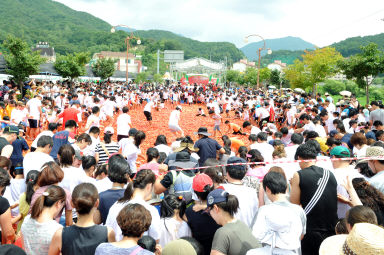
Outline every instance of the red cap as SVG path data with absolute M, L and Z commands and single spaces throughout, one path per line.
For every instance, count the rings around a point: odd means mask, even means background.
M 211 186 L 213 186 L 213 182 L 211 178 L 207 175 L 203 173 L 203 174 L 196 175 L 193 180 L 193 182 L 192 187 L 194 191 L 199 192 L 204 192 L 204 187 L 208 185 Z

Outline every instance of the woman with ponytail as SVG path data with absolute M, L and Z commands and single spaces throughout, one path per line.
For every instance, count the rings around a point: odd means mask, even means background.
M 129 163 L 132 173 L 136 173 L 137 171 L 136 162 L 138 157 L 141 153 L 140 145 L 142 144 L 146 137 L 145 133 L 143 131 L 139 131 L 135 134 L 133 143 L 130 143 L 125 146 L 122 152 L 122 155 L 126 158 L 128 163 Z
M 101 243 L 106 242 L 115 242 L 115 234 L 111 228 L 95 224 L 93 220 L 94 214 L 99 203 L 99 196 L 96 187 L 90 183 L 83 183 L 76 186 L 72 194 L 72 203 L 77 212 L 78 218 L 77 223 L 67 228 L 57 230 L 52 239 L 49 251 L 49 255 L 71 255 L 75 254 L 90 255 L 94 254 L 97 246 Z
M 114 154 L 118 153 L 119 149 L 119 144 L 111 140 L 114 133 L 114 131 L 113 127 L 109 126 L 104 129 L 104 143 L 102 142 L 96 145 L 95 152 L 95 158 L 98 163 L 99 166 L 102 165 L 107 162 L 110 157 Z
M 160 212 L 161 220 L 161 235 L 159 244 L 163 247 L 169 242 L 175 240 L 179 239 L 182 237 L 191 236 L 191 231 L 188 225 L 182 218 L 184 214 L 185 210 L 185 202 L 182 197 L 178 197 L 173 194 L 169 194 L 165 196 L 161 203 L 161 208 Z
M 27 216 L 30 209 L 30 206 L 33 194 L 34 194 L 36 189 L 38 188 L 37 183 L 38 178 L 39 174 L 39 171 L 35 170 L 30 170 L 27 175 L 25 182 L 27 187 L 25 192 L 20 196 L 19 203 L 19 213 L 18 218 L 17 216 L 19 222 L 17 227 L 17 231 L 19 231 L 23 223 L 25 217 Z
M 209 192 L 207 199 L 207 210 L 216 223 L 222 226 L 222 227 L 218 229 L 214 235 L 211 251 L 211 255 L 230 254 L 246 254 L 248 250 L 261 247 L 260 242 L 253 236 L 250 228 L 246 224 L 234 217 L 239 208 L 239 202 L 236 196 L 232 195 L 221 189 L 217 189 Z
M 128 204 L 136 203 L 144 206 L 150 213 L 152 217 L 151 225 L 146 235 L 150 236 L 156 240 L 160 240 L 160 219 L 158 211 L 154 206 L 150 205 L 147 201 L 152 198 L 153 186 L 155 182 L 156 178 L 155 174 L 151 170 L 147 169 L 143 169 L 138 172 L 133 180 L 128 185 L 124 193 L 123 197 L 113 204 L 109 211 L 105 225 L 111 227 L 115 232 L 116 241 L 120 241 L 123 237 L 121 229 L 118 224 L 116 218 L 120 211 Z
M 64 189 L 56 185 L 52 185 L 47 188 L 40 197 L 38 197 L 32 207 L 31 214 L 26 217 L 22 226 L 21 227 L 21 236 L 24 249 L 28 255 L 43 255 L 48 254 L 49 247 L 53 236 L 56 231 L 63 227 L 58 223 L 54 219 L 61 211 L 65 204 L 66 196 Z

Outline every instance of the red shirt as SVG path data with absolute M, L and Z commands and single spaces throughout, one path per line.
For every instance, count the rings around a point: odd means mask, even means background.
M 72 107 L 65 109 L 63 112 L 58 115 L 58 118 L 63 118 L 63 122 L 62 129 L 63 130 L 65 129 L 65 125 L 66 121 L 71 120 L 73 120 L 77 122 L 77 123 L 79 122 L 78 115 L 80 112 L 76 109 Z

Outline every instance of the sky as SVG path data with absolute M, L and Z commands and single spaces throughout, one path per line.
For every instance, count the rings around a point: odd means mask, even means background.
M 158 29 L 170 31 L 200 41 L 226 41 L 235 43 L 237 47 L 245 46 L 244 37 L 253 34 L 259 35 L 266 39 L 279 38 L 289 36 L 299 37 L 319 47 L 323 47 L 350 37 L 372 35 L 384 32 L 384 0 L 367 0 L 363 1 L 357 0 L 56 0 L 76 10 L 87 12 L 113 25 L 123 24 L 138 30 Z M 259 37 L 252 37 L 248 42 L 259 41 Z

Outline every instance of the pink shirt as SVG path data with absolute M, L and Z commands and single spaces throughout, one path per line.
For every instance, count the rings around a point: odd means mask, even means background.
M 264 168 L 266 167 L 258 167 L 254 168 L 250 168 L 247 172 L 246 175 L 248 176 L 252 176 L 257 178 L 261 181 L 262 181 L 264 177 L 267 173 L 266 169 Z
M 149 169 L 152 170 L 155 174 L 157 177 L 159 174 L 159 164 L 156 162 L 151 162 L 141 165 L 138 171 L 145 169 Z

